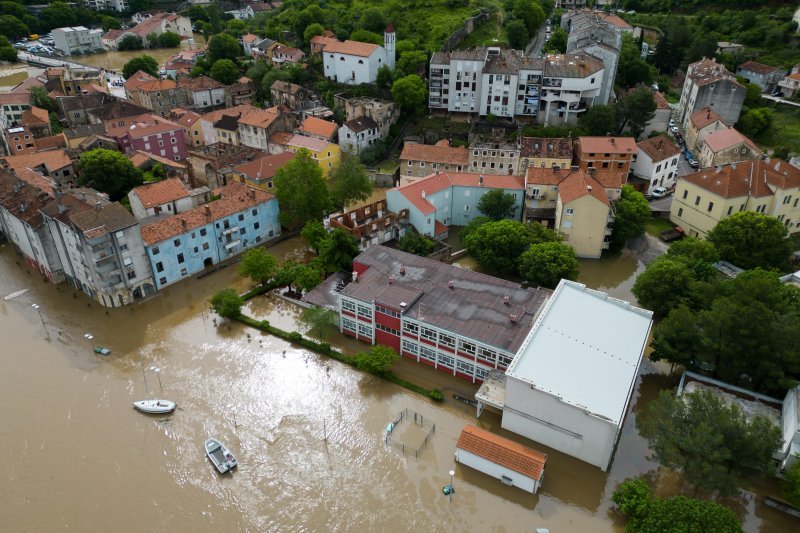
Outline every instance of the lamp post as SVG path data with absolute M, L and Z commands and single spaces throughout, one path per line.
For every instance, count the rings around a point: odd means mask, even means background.
M 32 306 L 38 313 L 41 321 L 46 331 L 46 326 L 42 313 L 40 309 L 40 305 L 36 303 L 33 303 Z
M 448 497 L 450 503 L 452 500 L 452 493 L 454 492 L 453 481 L 453 480 L 455 473 L 454 469 L 449 471 L 450 477 L 450 490 Z
M 88 333 L 85 333 L 84 336 L 90 343 L 92 348 L 92 351 L 94 351 L 95 347 L 95 345 L 93 341 L 94 338 L 92 334 Z
M 160 368 L 153 366 L 149 368 L 156 373 L 158 380 L 160 388 L 160 390 L 163 394 L 163 386 L 160 377 Z

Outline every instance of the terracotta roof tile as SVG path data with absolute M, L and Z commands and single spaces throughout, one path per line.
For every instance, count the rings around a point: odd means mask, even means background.
M 637 150 L 636 141 L 631 137 L 601 136 L 590 137 L 586 136 L 578 137 L 578 143 L 582 153 L 624 153 L 635 154 Z
M 697 111 L 690 116 L 690 120 L 696 129 L 701 129 L 717 121 L 726 124 L 722 117 L 719 115 L 709 107 L 705 107 L 698 111 Z
M 748 138 L 732 127 L 728 127 L 711 133 L 704 138 L 704 141 L 714 153 L 727 149 L 742 143 L 749 145 L 754 150 L 760 152 L 757 146 Z
M 315 36 L 310 40 L 311 45 L 319 45 L 325 47 L 330 44 L 334 44 L 340 42 L 335 37 L 321 36 Z
M 562 193 L 560 184 L 569 178 L 573 175 L 577 174 L 585 185 L 592 185 L 593 189 L 592 193 L 600 199 L 595 183 L 601 188 L 605 189 L 612 188 L 619 188 L 627 181 L 627 176 L 625 172 L 607 171 L 595 171 L 594 175 L 589 174 L 588 172 L 577 168 L 568 168 L 564 169 L 556 168 L 544 168 L 532 167 L 527 169 L 526 180 L 528 184 L 550 186 L 555 185 L 559 185 L 559 193 Z M 604 203 L 608 203 L 605 190 L 601 191 L 606 200 Z M 575 191 L 577 191 L 577 186 L 575 181 L 571 181 L 570 184 L 576 186 Z
M 659 91 L 654 91 L 653 95 L 656 105 L 656 109 L 671 109 L 669 103 L 666 99 L 664 95 Z
M 604 186 L 587 173 L 579 170 L 569 174 L 558 186 L 558 191 L 562 204 L 567 204 L 579 198 L 590 195 L 606 205 L 611 206 Z
M 179 178 L 171 178 L 157 182 L 136 187 L 131 191 L 139 200 L 145 208 L 149 208 L 175 201 L 189 196 L 189 192 Z
M 185 87 L 191 91 L 196 91 L 223 88 L 223 84 L 209 77 L 202 75 L 195 78 L 191 78 L 181 77 L 178 86 Z
M 143 83 L 138 86 L 138 91 L 145 92 L 150 92 L 155 91 L 175 89 L 178 86 L 174 80 L 166 79 L 152 79 L 154 80 L 147 81 Z
M 158 79 L 149 74 L 140 70 L 135 73 L 129 78 L 125 81 L 124 86 L 125 89 L 131 92 L 135 91 L 143 84 L 153 81 Z
M 272 155 L 266 155 L 257 159 L 235 166 L 234 170 L 239 173 L 254 181 L 265 180 L 273 178 L 277 170 L 293 159 L 296 154 L 289 152 Z
M 466 425 L 462 431 L 456 444 L 457 448 L 467 451 L 485 459 L 536 480 L 541 480 L 547 459 L 547 454 L 529 448 L 511 440 L 472 425 Z
M 181 126 L 171 121 L 154 115 L 150 115 L 134 122 L 128 126 L 124 126 L 113 128 L 108 131 L 109 135 L 116 138 L 120 138 L 127 135 L 133 138 L 139 138 L 150 135 L 174 131 L 178 130 L 183 131 Z
M 547 138 L 523 137 L 521 142 L 520 157 L 534 157 L 564 159 L 572 159 L 573 155 L 573 142 L 571 138 Z
M 649 156 L 653 162 L 658 162 L 680 154 L 680 148 L 665 135 L 660 135 L 642 141 L 637 144 L 638 149 Z
M 736 70 L 746 70 L 752 72 L 758 73 L 764 75 L 769 74 L 773 72 L 782 70 L 777 67 L 772 66 L 760 63 L 753 61 L 748 61 L 741 64 Z
M 249 33 L 242 36 L 242 41 L 246 43 L 253 43 L 262 39 L 256 35 Z
M 257 109 L 244 115 L 239 119 L 239 123 L 242 124 L 254 126 L 258 128 L 268 128 L 278 117 L 280 113 L 277 107 L 274 107 L 266 109 Z
M 66 140 L 62 134 L 58 134 L 56 135 L 48 136 L 35 139 L 35 145 L 38 151 L 45 151 L 57 148 L 66 148 Z
M 437 210 L 426 198 L 429 195 L 453 186 L 474 187 L 481 187 L 480 179 L 483 175 L 484 187 L 489 188 L 524 190 L 525 186 L 524 178 L 520 176 L 449 172 L 430 175 L 414 182 L 395 188 L 404 196 L 423 214 L 428 214 Z
M 355 133 L 359 133 L 370 129 L 374 129 L 378 128 L 378 124 L 371 118 L 367 116 L 363 116 L 352 120 L 345 121 L 344 126 L 345 126 Z
M 37 153 L 8 156 L 2 158 L 7 162 L 8 166 L 16 171 L 21 168 L 35 168 L 44 165 L 48 172 L 53 172 L 73 164 L 71 160 L 63 148 L 58 150 L 50 150 Z
M 400 158 L 402 160 L 421 161 L 455 165 L 462 165 L 463 169 L 468 165 L 469 153 L 467 147 L 452 147 L 443 144 L 432 145 L 428 145 L 416 143 L 405 143 Z
M 782 184 L 788 177 L 789 183 L 796 182 L 800 186 L 800 177 L 795 169 L 789 176 L 789 165 L 779 160 L 778 170 L 761 160 L 745 161 L 722 166 L 718 171 L 715 167 L 698 170 L 694 173 L 679 178 L 679 182 L 684 180 L 725 198 L 732 198 L 752 196 L 757 198 L 770 196 L 774 195 L 767 183 Z
M 122 205 L 117 202 L 102 204 L 94 208 L 75 213 L 70 218 L 71 222 L 90 239 L 95 238 L 107 233 L 114 232 L 135 225 L 138 221 Z
M 336 133 L 337 127 L 335 123 L 315 117 L 309 116 L 304 119 L 299 130 L 302 132 L 308 133 L 330 139 Z
M 252 188 L 237 182 L 230 182 L 224 187 L 218 190 L 221 198 L 182 213 L 165 218 L 142 227 L 142 237 L 145 244 L 149 246 L 158 243 L 214 221 L 273 199 L 274 195 L 261 190 Z
M 186 165 L 164 157 L 139 150 L 135 150 L 130 154 L 129 158 L 134 166 L 139 168 L 149 161 L 152 161 L 174 169 L 186 169 Z
M 326 42 L 324 50 L 327 53 L 334 53 L 364 57 L 368 57 L 380 47 L 374 44 L 347 40 L 343 42 L 335 41 L 337 42 Z
M 21 123 L 26 126 L 30 127 L 41 126 L 49 126 L 50 122 L 48 110 L 43 109 L 32 105 L 28 110 L 24 111 L 21 116 Z

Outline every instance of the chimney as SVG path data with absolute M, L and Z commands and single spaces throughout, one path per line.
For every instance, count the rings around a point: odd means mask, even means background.
M 206 205 L 204 207 L 205 215 L 210 217 L 211 215 L 211 211 L 210 206 Z
M 421 195 L 423 199 L 426 198 L 426 194 L 425 190 L 422 190 Z
M 98 202 L 95 202 L 94 207 L 96 211 L 101 211 L 101 209 L 102 205 L 100 201 L 96 201 Z
M 596 172 L 596 168 L 594 167 L 591 167 L 587 168 L 587 171 L 590 176 L 595 176 Z
M 26 202 L 22 202 L 21 204 L 20 202 L 20 208 L 19 206 L 20 213 L 25 213 L 27 210 L 28 206 Z
M 613 146 L 615 143 L 615 139 L 614 137 L 610 137 L 610 142 Z
M 587 185 L 587 189 L 589 192 L 593 192 L 591 191 L 593 190 L 591 185 Z
M 504 298 L 504 304 L 506 305 L 510 305 L 510 297 L 509 295 L 505 295 Z
M 388 278 L 388 281 L 390 285 L 392 285 L 396 279 L 394 275 L 390 275 Z
M 357 282 L 358 280 L 358 273 L 357 271 L 353 271 L 352 274 L 352 280 L 353 282 Z
M 516 323 L 518 318 L 519 317 L 515 314 L 510 314 L 509 317 L 510 321 Z
M 448 282 L 448 286 L 450 289 L 454 289 L 454 282 L 453 280 L 449 280 Z
M 188 223 L 185 219 L 181 219 L 182 226 L 183 228 L 187 228 L 188 227 Z
M 399 269 L 399 273 L 404 276 L 405 274 L 405 265 L 401 265 Z

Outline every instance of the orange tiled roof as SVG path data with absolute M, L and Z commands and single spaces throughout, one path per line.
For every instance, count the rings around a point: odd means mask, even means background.
M 56 148 L 62 148 L 66 147 L 66 140 L 63 135 L 59 134 L 43 137 L 34 140 L 35 146 L 38 151 L 45 151 L 50 150 Z
M 631 137 L 599 136 L 591 137 L 583 136 L 578 138 L 578 143 L 582 153 L 620 153 L 624 154 L 626 153 L 635 154 L 637 149 L 635 140 Z
M 324 45 L 324 52 L 329 53 L 336 53 L 364 57 L 368 57 L 380 46 L 370 43 L 365 43 L 347 40 L 343 42 L 336 40 L 333 42 L 326 42 Z
M 24 111 L 21 116 L 21 121 L 23 125 L 29 126 L 36 126 L 49 125 L 50 123 L 48 110 L 43 109 L 32 105 L 28 110 Z
M 242 41 L 246 43 L 253 43 L 262 39 L 256 35 L 248 33 L 243 36 L 242 37 Z
M 524 178 L 520 176 L 449 172 L 438 174 L 432 174 L 426 177 L 395 189 L 405 196 L 420 212 L 426 215 L 437 210 L 426 198 L 427 196 L 452 186 L 481 187 L 480 180 L 482 175 L 484 182 L 484 187 L 517 190 L 525 190 Z
M 170 178 L 158 182 L 135 187 L 132 191 L 138 198 L 144 207 L 148 208 L 169 203 L 189 196 L 189 192 L 179 178 Z
M 472 425 L 466 425 L 463 429 L 457 442 L 457 448 L 464 450 L 499 465 L 537 480 L 541 479 L 547 459 L 547 454 L 529 448 L 511 440 Z
M 593 176 L 586 171 L 575 167 L 563 169 L 559 168 L 547 168 L 529 167 L 526 176 L 527 183 L 535 185 L 559 185 L 573 174 L 584 174 L 599 184 L 602 188 L 621 188 L 623 184 L 627 182 L 627 176 L 625 172 L 619 172 L 611 170 L 602 171 L 596 170 Z
M 124 86 L 125 89 L 131 92 L 137 91 L 139 87 L 145 83 L 157 80 L 158 79 L 149 74 L 140 70 L 135 73 L 129 78 L 125 81 Z
M 793 182 L 800 185 L 800 178 L 796 170 L 789 175 L 788 163 L 781 162 L 777 171 L 771 166 L 760 160 L 746 161 L 722 166 L 718 171 L 715 167 L 698 170 L 694 173 L 679 178 L 709 191 L 724 198 L 751 197 L 763 197 L 772 196 L 773 192 L 769 188 L 768 183 L 777 184 L 789 179 L 789 184 Z
M 665 135 L 660 135 L 642 141 L 637 144 L 638 149 L 648 155 L 653 162 L 658 162 L 663 160 L 680 154 L 680 148 Z
M 178 169 L 185 169 L 186 165 L 170 159 L 139 150 L 135 150 L 130 154 L 129 158 L 132 164 L 138 168 L 139 168 L 147 162 L 152 161 L 156 162 L 168 167 Z
M 309 116 L 301 123 L 300 131 L 303 132 L 309 133 L 330 139 L 335 133 L 337 129 L 337 125 L 335 123 L 314 117 Z
M 561 201 L 565 205 L 579 198 L 586 196 L 592 196 L 606 205 L 610 207 L 610 202 L 603 185 L 596 180 L 590 175 L 582 170 L 578 170 L 569 174 L 558 186 L 558 191 Z
M 223 84 L 207 76 L 202 75 L 195 78 L 191 78 L 181 77 L 179 85 L 186 88 L 191 91 L 195 91 L 217 89 L 226 87 Z
M 127 134 L 132 138 L 140 138 L 145 136 L 179 130 L 183 131 L 181 126 L 169 120 L 153 115 L 140 117 L 141 119 L 134 122 L 128 126 L 123 126 L 109 129 L 108 134 L 112 137 L 121 137 Z
M 460 165 L 464 168 L 468 165 L 469 153 L 467 147 L 452 147 L 445 143 L 433 145 L 429 145 L 414 143 L 406 143 L 399 159 L 404 160 L 432 162 L 445 164 Z
M 205 204 L 185 212 L 165 218 L 142 227 L 141 231 L 143 240 L 147 246 L 169 239 L 193 229 L 267 201 L 272 200 L 275 196 L 259 189 L 255 189 L 234 181 L 229 183 L 224 187 L 215 191 L 222 195 L 220 199 Z
M 739 65 L 738 70 L 745 70 L 758 73 L 764 75 L 781 70 L 777 67 L 772 66 L 752 61 L 748 61 Z
M 270 126 L 273 121 L 277 119 L 279 115 L 279 111 L 277 107 L 273 107 L 266 109 L 258 109 L 244 115 L 239 119 L 239 123 L 242 124 L 254 126 L 258 128 L 266 128 Z
M 725 120 L 708 106 L 697 111 L 690 116 L 690 120 L 696 129 L 701 129 L 717 121 L 719 121 L 725 125 Z
M 758 147 L 748 138 L 732 127 L 728 127 L 711 133 L 704 138 L 704 141 L 708 146 L 711 151 L 715 153 L 737 145 L 741 143 L 747 144 L 754 150 L 758 151 Z
M 9 164 L 7 165 L 16 171 L 22 168 L 35 168 L 43 164 L 49 172 L 53 172 L 73 164 L 63 148 L 58 150 L 50 150 L 37 153 L 8 156 L 2 158 Z
M 655 91 L 653 94 L 657 109 L 670 109 L 670 106 L 664 95 L 659 91 Z
M 174 80 L 166 79 L 153 79 L 143 83 L 138 86 L 138 90 L 143 92 L 147 92 L 174 89 L 178 86 Z
M 264 180 L 273 178 L 277 170 L 294 158 L 295 154 L 291 152 L 285 152 L 280 154 L 270 155 L 266 155 L 257 159 L 235 166 L 233 170 L 253 180 Z

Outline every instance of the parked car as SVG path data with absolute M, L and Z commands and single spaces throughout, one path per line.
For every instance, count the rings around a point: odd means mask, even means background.
M 683 155 L 686 161 L 694 160 L 693 154 L 688 150 L 684 150 L 683 153 Z
M 783 97 L 783 92 L 779 90 L 777 90 L 772 93 L 771 92 L 771 96 L 776 97 Z
M 657 199 L 662 198 L 668 195 L 669 191 L 664 187 L 655 187 L 649 191 L 652 198 Z
M 700 166 L 699 162 L 692 158 L 688 160 L 688 162 L 691 167 L 696 169 Z
M 672 127 L 676 127 L 677 125 L 676 121 L 672 118 L 670 118 L 669 121 L 669 126 Z
M 667 242 L 680 239 L 684 237 L 684 232 L 682 228 L 677 226 L 673 229 L 660 232 L 659 237 L 662 241 Z
M 669 129 L 671 133 L 676 134 L 680 133 L 680 131 L 678 127 L 673 125 Z

